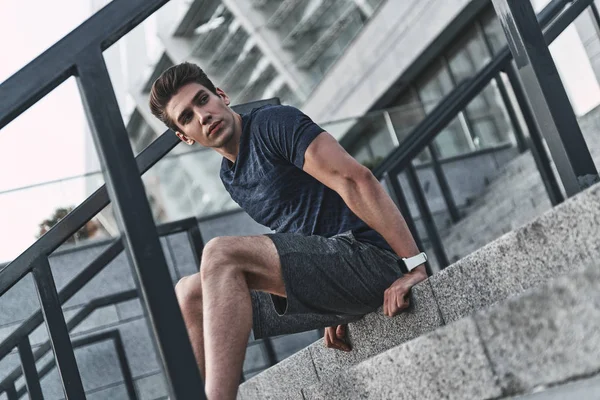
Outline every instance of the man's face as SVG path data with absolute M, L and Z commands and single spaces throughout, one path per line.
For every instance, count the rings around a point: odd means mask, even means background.
M 235 118 L 234 113 L 228 106 L 230 102 L 229 98 L 222 90 L 217 88 L 217 94 L 215 94 L 199 83 L 189 83 L 182 87 L 171 99 L 167 105 L 166 112 L 179 128 L 178 136 L 189 144 L 191 139 L 206 147 L 220 148 L 226 145 L 234 135 Z

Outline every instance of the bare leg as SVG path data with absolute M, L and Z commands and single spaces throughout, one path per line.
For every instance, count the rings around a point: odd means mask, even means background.
M 203 380 L 205 380 L 205 363 L 204 350 L 203 327 L 203 309 L 201 279 L 200 274 L 196 274 L 182 278 L 177 284 L 175 288 L 177 297 L 183 316 L 195 357 Z
M 223 237 L 214 239 L 208 243 L 204 250 L 201 271 L 204 312 L 203 318 L 205 339 L 204 348 L 206 360 L 206 370 L 205 389 L 209 400 L 235 399 L 242 369 L 248 339 L 252 324 L 252 311 L 250 289 L 262 290 L 285 297 L 285 292 L 279 259 L 275 246 L 270 239 L 264 236 L 253 237 Z

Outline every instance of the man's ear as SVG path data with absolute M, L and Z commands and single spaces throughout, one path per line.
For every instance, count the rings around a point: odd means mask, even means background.
M 217 95 L 219 95 L 223 100 L 226 105 L 229 105 L 230 103 L 230 99 L 226 93 L 221 89 L 220 88 L 216 88 Z
M 195 142 L 194 140 L 189 138 L 185 135 L 179 132 L 175 132 L 178 138 L 184 142 L 189 145 L 193 145 Z

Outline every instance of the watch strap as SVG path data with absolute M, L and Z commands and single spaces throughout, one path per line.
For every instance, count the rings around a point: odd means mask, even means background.
M 402 258 L 399 262 L 400 267 L 403 273 L 405 274 L 410 272 L 414 269 L 423 264 L 427 261 L 427 256 L 424 251 L 417 255 L 410 257 L 406 258 Z

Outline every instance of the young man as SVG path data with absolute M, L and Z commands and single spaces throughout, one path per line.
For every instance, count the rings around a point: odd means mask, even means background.
M 190 146 L 196 143 L 213 149 L 223 156 L 220 177 L 231 196 L 253 219 L 277 232 L 269 235 L 238 237 L 217 237 L 205 245 L 199 273 L 184 278 L 176 285 L 176 292 L 209 399 L 235 399 L 250 330 L 260 337 L 325 327 L 325 345 L 336 349 L 351 351 L 345 340 L 345 324 L 375 310 L 382 305 L 385 315 L 392 316 L 409 306 L 409 288 L 426 278 L 425 266 L 421 265 L 403 276 L 398 260 L 419 255 L 419 251 L 398 209 L 369 170 L 357 162 L 327 133 L 297 109 L 287 106 L 265 106 L 243 116 L 233 112 L 227 95 L 213 84 L 198 66 L 184 63 L 167 69 L 153 84 L 150 100 L 152 113 L 174 131 L 179 138 Z M 423 254 L 412 261 L 424 262 Z

